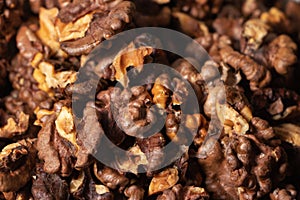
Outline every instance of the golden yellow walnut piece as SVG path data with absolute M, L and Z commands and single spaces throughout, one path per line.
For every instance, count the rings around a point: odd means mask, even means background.
M 77 146 L 76 139 L 76 133 L 73 116 L 71 108 L 70 108 L 63 106 L 55 121 L 56 128 L 60 136 L 66 139 L 71 142 L 74 146 Z
M 259 19 L 249 19 L 244 25 L 242 33 L 242 36 L 248 39 L 247 44 L 250 45 L 253 50 L 257 50 L 260 46 L 262 43 L 265 36 L 267 35 L 270 28 L 268 25 L 261 20 Z
M 61 57 L 66 57 L 67 54 L 63 51 L 60 48 L 59 38 L 55 27 L 55 24 L 59 10 L 56 8 L 49 9 L 41 8 L 39 14 L 39 20 L 40 28 L 37 32 L 37 34 L 40 39 L 45 45 L 49 46 L 52 52 L 57 55 Z
M 34 166 L 35 161 L 36 151 L 33 144 L 34 140 L 22 140 L 15 143 L 10 144 L 3 148 L 0 154 L 0 192 L 9 192 L 16 191 L 23 187 L 31 178 L 31 173 Z
M 180 29 L 186 34 L 192 37 L 196 37 L 205 36 L 209 34 L 209 32 L 208 28 L 205 24 L 204 22 L 199 21 L 188 15 L 181 12 L 173 12 L 172 15 L 174 18 L 178 19 L 180 25 Z
M 153 47 L 147 47 L 143 46 L 138 48 L 135 48 L 133 43 L 131 43 L 125 49 L 118 53 L 118 54 L 114 59 L 112 64 L 115 69 L 115 79 L 119 81 L 125 86 L 127 86 L 128 81 L 126 75 L 126 69 L 131 66 L 133 67 L 140 68 L 144 64 L 145 58 L 145 57 L 150 55 L 153 51 Z
M 37 66 L 39 67 L 34 70 L 33 76 L 35 79 L 39 84 L 39 88 L 44 91 L 49 93 L 51 90 L 51 88 L 65 88 L 67 85 L 75 82 L 77 73 L 74 71 L 69 71 L 55 72 L 55 69 L 53 65 L 47 62 L 42 62 Z
M 165 109 L 166 107 L 167 102 L 170 97 L 171 93 L 171 91 L 162 85 L 159 78 L 157 78 L 151 91 L 151 92 L 153 95 L 153 102 L 160 108 Z
M 127 157 L 126 161 L 122 162 L 120 162 L 118 166 L 118 170 L 123 171 L 130 171 L 131 173 L 138 174 L 138 167 L 141 165 L 148 165 L 148 161 L 146 155 L 143 153 L 138 145 L 136 145 L 132 147 L 127 151 Z
M 109 188 L 104 185 L 99 184 L 95 184 L 95 189 L 97 194 L 101 195 L 106 193 L 110 193 L 110 192 Z
M 267 24 L 271 26 L 274 26 L 279 25 L 286 22 L 287 20 L 287 19 L 284 13 L 277 8 L 276 7 L 272 7 L 269 11 L 262 13 L 262 15 L 260 17 L 261 20 Z
M 88 13 L 90 14 L 87 14 L 73 22 L 68 23 L 66 24 L 60 21 L 62 20 L 58 19 L 57 20 L 55 24 L 55 28 L 57 32 L 59 40 L 59 42 L 61 42 L 69 40 L 73 40 L 78 39 L 84 37 L 86 32 L 88 29 L 91 22 L 93 18 L 93 13 Z
M 34 115 L 35 114 L 37 119 L 36 120 L 34 123 L 34 125 L 38 126 L 42 126 L 41 127 L 45 124 L 45 121 L 42 119 L 46 116 L 49 116 L 55 113 L 54 112 L 53 110 L 41 109 L 39 108 L 41 107 L 37 107 L 34 111 Z
M 290 143 L 296 146 L 300 147 L 300 126 L 295 124 L 287 123 L 277 126 L 273 127 L 274 131 L 275 134 L 282 140 Z
M 73 177 L 70 183 L 70 191 L 71 193 L 75 193 L 82 188 L 84 184 L 84 180 L 86 176 L 85 175 L 84 171 L 81 171 L 78 177 L 74 178 Z
M 5 138 L 11 138 L 15 136 L 15 135 L 19 135 L 23 133 L 28 129 L 29 121 L 29 115 L 26 114 L 22 112 L 21 112 L 17 114 L 16 119 L 10 118 L 7 121 L 6 125 L 0 128 L 0 137 Z
M 155 175 L 154 176 L 150 182 L 148 194 L 150 195 L 163 191 L 172 187 L 176 184 L 179 179 L 178 172 L 179 171 L 175 168 L 169 168 Z
M 216 105 L 216 109 L 217 115 L 221 123 L 222 125 L 223 123 L 224 129 L 226 134 L 232 134 L 232 132 L 234 132 L 238 134 L 245 134 L 249 129 L 249 125 L 247 121 L 244 117 L 228 104 L 223 104 L 217 103 Z

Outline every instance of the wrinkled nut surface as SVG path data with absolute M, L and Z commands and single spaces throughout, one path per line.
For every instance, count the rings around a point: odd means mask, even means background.
M 249 129 L 249 125 L 246 119 L 233 108 L 229 105 L 227 104 L 223 104 L 217 103 L 216 105 L 216 109 L 217 115 L 221 123 L 224 125 L 225 133 L 230 134 L 233 132 L 237 133 L 238 134 L 245 134 Z
M 34 70 L 33 76 L 37 81 L 39 84 L 39 88 L 44 91 L 47 92 L 51 91 L 52 88 L 65 88 L 67 85 L 75 82 L 77 73 L 74 71 L 69 71 L 55 72 L 55 69 L 53 65 L 47 62 L 42 62 L 37 66 L 39 67 Z
M 243 28 L 242 35 L 243 37 L 247 38 L 247 43 L 248 47 L 252 50 L 257 50 L 260 46 L 262 43 L 265 36 L 267 35 L 270 28 L 269 26 L 262 21 L 258 19 L 250 19 L 245 23 Z
M 153 47 L 143 47 L 135 48 L 133 43 L 130 43 L 128 47 L 120 52 L 119 53 L 115 58 L 112 64 L 115 69 L 115 79 L 127 86 L 128 82 L 126 75 L 126 69 L 130 66 L 141 68 L 144 63 L 145 59 L 145 57 L 150 55 L 153 51 Z
M 162 191 L 172 187 L 176 184 L 179 179 L 178 172 L 179 171 L 175 168 L 169 168 L 155 175 L 154 176 L 151 181 L 149 187 L 148 194 L 151 195 Z
M 12 118 L 9 118 L 4 126 L 0 128 L 0 137 L 5 138 L 11 138 L 17 135 L 23 134 L 28 128 L 29 126 L 29 116 L 22 112 L 21 112 L 17 115 L 16 119 L 17 118 L 16 120 Z
M 120 0 L 0 0 L 0 115 L 0 198 L 9 200 L 54 199 L 88 199 L 105 200 L 122 199 L 137 200 L 148 199 L 167 200 L 216 199 L 270 199 L 275 200 L 298 199 L 300 133 L 299 128 L 300 104 L 298 76 L 300 72 L 298 57 L 299 41 L 300 4 L 298 0 L 267 1 L 249 0 L 244 1 L 204 0 L 136 0 L 132 1 Z M 161 49 L 152 49 L 153 43 L 161 46 L 173 44 L 143 33 L 120 49 L 116 49 L 113 42 L 107 46 L 107 56 L 89 59 L 88 54 L 104 40 L 108 40 L 118 33 L 140 27 L 165 27 L 179 31 L 193 38 L 202 45 L 214 62 L 210 60 L 199 63 L 192 58 L 183 58 Z M 133 86 L 131 78 L 141 73 L 148 63 L 170 65 L 193 87 L 199 104 L 200 113 L 182 113 L 181 105 L 194 109 L 187 98 L 190 93 L 184 82 L 178 78 L 171 78 L 163 72 L 157 77 L 149 73 L 144 86 Z M 95 160 L 93 156 L 98 154 L 105 134 L 116 147 L 127 151 L 125 156 L 112 160 L 113 169 Z M 163 150 L 171 141 L 180 146 L 171 153 L 177 154 L 178 149 L 185 151 L 183 155 L 165 168 L 158 170 L 159 165 L 167 162 L 170 156 Z M 152 130 L 152 125 L 160 121 L 163 111 L 166 115 L 160 130 L 155 130 L 150 137 L 139 137 L 147 126 Z M 84 65 L 93 77 L 76 84 L 77 73 Z M 72 110 L 72 105 L 81 96 L 85 96 L 82 111 Z M 196 56 L 194 45 L 187 45 L 183 50 Z M 97 97 L 86 96 L 97 84 Z M 191 146 L 181 145 L 194 135 Z M 220 122 L 224 129 L 220 135 L 210 134 L 219 131 Z M 115 87 L 116 82 L 121 83 L 123 87 Z M 146 174 L 139 173 L 142 168 Z M 217 78 L 221 72 L 221 81 Z M 117 105 L 112 110 L 112 103 Z M 252 99 L 249 104 L 247 97 Z M 129 101 L 119 101 L 124 98 Z
M 22 140 L 15 143 L 10 144 L 3 148 L 0 154 L 0 191 L 5 192 L 17 191 L 27 183 L 31 178 L 32 170 L 34 166 L 35 158 L 36 151 L 34 147 L 34 140 Z
M 56 22 L 55 27 L 58 34 L 59 42 L 63 42 L 65 41 L 78 39 L 84 37 L 88 29 L 93 17 L 93 14 L 91 13 L 86 15 L 85 15 L 74 22 L 64 23 L 59 19 Z

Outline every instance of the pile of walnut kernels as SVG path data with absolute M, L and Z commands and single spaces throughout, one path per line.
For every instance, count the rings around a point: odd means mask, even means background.
M 0 148 L 0 199 L 37 199 L 97 199 L 101 200 L 122 199 L 138 200 L 145 199 L 171 200 L 214 199 L 270 199 L 275 200 L 300 198 L 300 147 L 300 64 L 298 60 L 300 40 L 300 4 L 293 0 L 96 0 L 0 0 Z M 114 57 L 101 58 L 105 61 L 90 67 L 96 78 L 75 84 L 78 71 L 85 61 L 88 54 L 104 40 L 125 30 L 147 26 L 164 27 L 179 31 L 193 38 L 201 44 L 215 62 L 206 62 L 199 73 L 185 60 L 168 52 L 151 48 L 138 48 L 132 53 Z M 113 85 L 124 77 L 126 68 L 141 65 L 147 62 L 161 63 L 176 69 L 194 87 L 200 107 L 200 113 L 182 116 L 176 105 L 184 101 L 187 91 L 179 80 L 171 79 L 166 73 L 154 78 L 153 83 L 133 87 L 125 91 L 113 89 Z M 147 173 L 138 173 L 135 163 L 115 162 L 115 169 L 106 166 L 92 156 L 99 146 L 104 134 L 117 146 L 132 152 L 136 155 L 138 164 L 148 166 Z M 162 149 L 170 140 L 181 141 L 187 136 L 177 134 L 179 123 L 183 125 L 187 134 L 197 133 L 188 151 L 177 160 L 166 167 L 153 171 L 158 163 L 166 157 Z M 164 129 L 147 138 L 135 138 L 136 130 L 155 120 L 149 108 L 154 104 L 167 113 Z M 132 94 L 128 105 L 119 105 L 119 113 L 129 105 L 130 111 L 127 117 L 118 121 L 126 127 L 126 120 L 134 120 L 128 135 L 117 126 L 109 104 L 116 98 Z M 208 131 L 208 126 L 213 117 L 211 108 L 216 108 L 217 117 L 224 127 L 220 138 L 215 139 L 205 156 L 199 156 L 199 152 Z M 96 98 L 85 102 L 78 128 L 75 129 L 76 116 L 72 110 L 72 94 L 85 95 L 93 84 L 98 84 Z M 225 84 L 226 101 L 221 103 L 216 100 L 221 90 L 221 83 Z M 129 49 L 141 42 L 150 39 L 145 35 L 124 49 Z M 131 172 L 123 172 L 124 166 L 132 166 Z M 213 86 L 213 90 L 207 92 L 206 84 Z M 215 77 L 220 71 L 221 80 Z M 170 84 L 174 90 L 169 90 Z

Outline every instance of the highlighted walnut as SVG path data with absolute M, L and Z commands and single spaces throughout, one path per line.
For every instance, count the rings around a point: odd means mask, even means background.
M 0 153 L 0 192 L 10 192 L 19 190 L 22 187 L 31 179 L 31 173 L 34 166 L 35 161 L 36 151 L 34 147 L 34 140 L 29 139 L 27 140 L 22 140 L 15 143 L 10 144 L 4 147 Z
M 155 81 L 154 85 L 151 91 L 153 95 L 153 102 L 160 108 L 165 109 L 167 105 L 168 100 L 170 100 L 169 97 L 170 99 L 171 92 L 169 88 L 170 81 L 167 74 L 162 74 L 162 75 L 158 77 Z
M 71 142 L 74 146 L 77 146 L 76 139 L 76 131 L 75 131 L 73 115 L 71 108 L 70 108 L 63 106 L 55 121 L 56 129 L 61 137 L 65 138 L 66 139 Z
M 249 129 L 249 125 L 246 119 L 233 108 L 229 105 L 227 104 L 223 104 L 217 103 L 216 105 L 216 109 L 217 115 L 221 123 L 224 125 L 225 133 L 229 134 L 233 134 L 231 133 L 234 132 L 238 134 L 245 134 Z
M 152 47 L 143 46 L 138 48 L 135 47 L 134 43 L 130 43 L 124 50 L 120 51 L 116 57 L 114 59 L 112 64 L 115 69 L 115 79 L 119 81 L 125 86 L 129 83 L 128 82 L 126 75 L 126 69 L 131 66 L 139 68 L 141 68 L 144 63 L 145 59 L 145 57 L 150 55 L 153 51 Z
M 76 80 L 76 74 L 78 74 L 74 71 L 69 71 L 55 72 L 55 69 L 53 65 L 48 62 L 42 62 L 37 66 L 39 67 L 34 70 L 33 76 L 39 84 L 39 88 L 44 91 L 46 92 L 50 92 L 52 87 L 53 88 L 64 88 L 69 84 L 74 83 Z
M 60 19 L 57 19 L 55 26 L 55 28 L 57 32 L 59 40 L 59 42 L 63 42 L 68 40 L 72 40 L 81 38 L 85 36 L 86 32 L 88 29 L 93 17 L 93 13 L 89 13 L 80 18 L 75 21 L 67 23 L 62 22 Z
M 157 174 L 155 174 L 150 183 L 148 193 L 150 195 L 163 191 L 172 187 L 176 184 L 179 179 L 178 172 L 179 171 L 175 168 L 169 168 Z
M 261 20 L 257 19 L 250 19 L 244 24 L 242 33 L 242 37 L 246 38 L 246 46 L 244 50 L 242 51 L 245 52 L 247 54 L 251 54 L 251 53 L 259 48 L 263 42 L 264 39 L 267 35 L 270 30 L 270 28 L 266 23 Z
M 59 12 L 57 8 L 48 9 L 42 8 L 40 9 L 39 18 L 40 28 L 37 32 L 37 34 L 40 39 L 45 45 L 49 46 L 52 52 L 57 55 L 62 57 L 66 57 L 66 53 L 61 50 L 60 47 L 59 38 L 55 28 L 55 23 L 58 13 Z
M 288 25 L 288 20 L 284 13 L 282 11 L 275 7 L 272 7 L 270 10 L 261 14 L 260 19 L 267 24 L 273 27 L 274 28 L 282 28 L 287 29 L 289 24 Z
M 0 137 L 5 138 L 11 138 L 17 135 L 23 134 L 28 128 L 29 124 L 29 116 L 22 112 L 18 112 L 20 113 L 17 113 L 16 119 L 12 118 L 12 117 L 8 119 L 6 124 L 2 127 L 0 129 Z

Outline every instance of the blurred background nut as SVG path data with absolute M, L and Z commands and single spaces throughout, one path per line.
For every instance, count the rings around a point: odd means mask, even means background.
M 170 1 L 168 0 L 156 0 L 150 1 L 138 0 L 134 0 L 134 2 L 136 6 L 136 12 L 135 12 L 133 20 L 135 24 L 139 27 L 158 27 L 156 26 L 162 27 L 166 27 L 170 24 L 171 20 L 171 14 L 172 12 L 169 6 L 160 5 L 163 4 L 167 1 Z
M 36 150 L 34 146 L 34 140 L 27 139 L 29 140 L 23 140 L 8 145 L 3 148 L 0 154 L 0 192 L 6 192 L 17 191 L 24 186 L 25 186 L 28 181 L 30 181 L 32 170 L 34 168 L 35 162 Z
M 29 126 L 29 116 L 22 112 L 19 113 L 18 112 L 15 120 L 14 117 L 9 117 L 4 125 L 0 129 L 0 137 L 3 138 L 11 138 L 17 135 L 19 135 L 25 133 L 27 130 Z M 5 121 L 3 118 L 1 121 Z M 4 117 L 3 114 L 2 117 Z
M 179 24 L 179 25 L 178 29 L 182 32 L 192 37 L 198 37 L 207 35 L 209 32 L 207 27 L 204 23 L 193 18 L 186 14 L 179 12 L 173 12 L 172 15 L 172 17 L 178 20 Z
M 125 189 L 124 193 L 128 198 L 128 200 L 140 200 L 144 199 L 144 194 L 145 190 L 140 187 L 136 185 L 133 185 L 129 186 L 129 187 Z
M 287 199 L 296 199 L 297 193 L 297 191 L 296 191 L 294 186 L 289 184 L 290 185 L 287 185 L 283 188 L 276 188 L 270 195 L 271 200 L 277 200 L 286 198 Z

